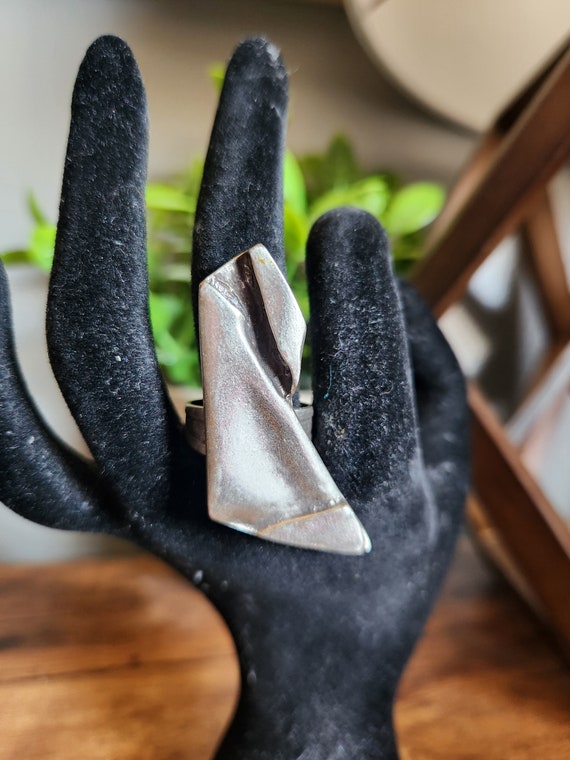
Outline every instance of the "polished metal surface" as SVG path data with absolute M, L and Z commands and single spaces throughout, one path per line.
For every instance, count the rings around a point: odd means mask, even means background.
M 204 397 L 205 449 L 207 453 L 208 508 L 211 519 L 237 529 L 272 541 L 311 549 L 357 555 L 371 551 L 370 538 L 337 487 L 297 417 L 292 404 L 299 381 L 305 322 L 288 284 L 268 252 L 262 245 L 257 245 L 233 259 L 204 280 L 199 289 L 200 340 Z M 199 412 L 190 411 L 188 433 L 193 446 L 200 447 Z

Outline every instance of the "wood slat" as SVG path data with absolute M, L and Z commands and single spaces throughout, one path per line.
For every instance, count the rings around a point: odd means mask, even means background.
M 502 541 L 511 553 L 517 566 L 538 599 L 550 623 L 563 641 L 570 642 L 570 532 L 566 523 L 556 512 L 534 479 L 524 466 L 517 451 L 478 390 L 472 385 L 469 390 L 469 401 L 472 412 L 472 437 L 473 479 L 477 495 L 499 531 Z
M 522 228 L 531 262 L 542 299 L 543 307 L 553 333 L 559 339 L 570 340 L 570 288 L 557 233 L 556 225 L 548 193 L 544 188 L 539 194 Z
M 567 279 L 546 190 L 547 181 L 570 155 L 570 42 L 568 38 L 551 60 L 494 122 L 452 191 L 446 207 L 432 229 L 426 256 L 413 274 L 414 283 L 438 317 L 463 295 L 473 273 L 503 238 L 524 223 L 524 232 L 553 338 L 524 397 L 522 414 L 540 399 L 545 386 L 565 352 L 570 336 L 570 298 Z M 510 554 L 510 577 L 523 579 L 514 585 L 531 589 L 526 595 L 535 598 L 554 630 L 570 651 L 570 531 L 526 468 L 485 398 L 472 385 L 469 400 L 473 421 L 473 482 L 475 494 L 496 529 L 499 545 Z M 521 420 L 515 412 L 513 426 Z
M 487 150 L 482 156 L 484 171 L 473 170 L 475 181 L 470 194 L 465 194 L 465 187 L 461 191 L 461 197 L 466 199 L 456 207 L 452 196 L 451 206 L 457 212 L 451 217 L 445 212 L 440 223 L 436 223 L 427 245 L 426 257 L 419 264 L 412 277 L 415 284 L 438 317 L 462 296 L 473 273 L 504 237 L 511 232 L 523 221 L 539 193 L 570 153 L 570 46 L 550 72 L 548 79 L 534 96 L 527 110 L 513 125 L 490 161 Z

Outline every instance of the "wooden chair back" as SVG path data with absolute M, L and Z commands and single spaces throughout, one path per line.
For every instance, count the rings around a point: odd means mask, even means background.
M 563 356 L 567 361 L 570 341 L 570 290 L 547 188 L 548 182 L 570 156 L 570 39 L 519 96 L 503 110 L 481 141 L 450 194 L 447 205 L 430 232 L 426 255 L 411 278 L 438 317 L 463 296 L 472 275 L 504 237 L 518 230 L 523 237 L 550 330 L 551 344 L 525 403 L 542 390 Z M 514 444 L 483 394 L 473 382 L 469 385 L 469 402 L 472 414 L 473 491 L 467 507 L 471 523 L 489 551 L 518 588 L 555 631 L 570 652 L 570 525 L 558 514 L 522 460 L 523 446 Z M 570 451 L 565 456 L 570 467 Z

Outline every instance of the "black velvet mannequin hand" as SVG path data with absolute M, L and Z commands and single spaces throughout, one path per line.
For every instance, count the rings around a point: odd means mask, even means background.
M 138 70 L 127 46 L 116 38 L 100 38 L 87 53 L 76 83 L 47 319 L 49 351 L 56 378 L 95 459 L 86 464 L 49 433 L 29 400 L 14 357 L 5 274 L 0 270 L 0 499 L 15 511 L 44 525 L 125 535 L 166 560 L 202 589 L 225 617 L 236 642 L 242 674 L 242 692 L 237 713 L 216 757 L 225 760 L 360 760 L 397 758 L 391 708 L 400 674 L 425 621 L 450 556 L 460 522 L 468 477 L 467 424 L 463 382 L 452 354 L 427 311 L 409 287 L 396 284 L 384 235 L 375 219 L 356 209 L 342 209 L 323 216 L 311 232 L 307 255 L 311 303 L 311 339 L 314 365 L 315 445 L 372 540 L 373 552 L 360 558 L 335 555 L 271 544 L 218 525 L 206 517 L 204 458 L 189 448 L 158 371 L 149 324 L 145 244 L 146 104 Z M 284 267 L 282 231 L 282 161 L 287 99 L 287 77 L 276 49 L 262 40 L 243 42 L 230 62 L 210 145 L 196 217 L 193 272 L 194 285 L 234 255 L 260 241 Z

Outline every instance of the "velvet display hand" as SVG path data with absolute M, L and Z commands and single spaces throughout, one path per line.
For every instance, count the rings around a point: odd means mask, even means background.
M 4 273 L 0 279 L 0 499 L 15 511 L 42 524 L 125 535 L 166 560 L 205 592 L 225 618 L 236 643 L 243 683 L 237 712 L 216 756 L 222 760 L 361 760 L 397 758 L 391 708 L 401 672 L 425 621 L 447 564 L 460 523 L 468 476 L 467 421 L 463 380 L 451 352 L 423 304 L 409 287 L 395 282 L 385 235 L 373 217 L 354 209 L 339 209 L 320 219 L 311 232 L 307 253 L 314 383 L 314 443 L 334 479 L 367 530 L 373 544 L 371 554 L 352 558 L 265 542 L 214 523 L 207 517 L 204 457 L 187 446 L 182 425 L 170 403 L 155 358 L 149 321 L 145 242 L 146 108 L 142 84 L 131 53 L 122 41 L 105 36 L 92 45 L 81 67 L 75 87 L 47 321 L 50 357 L 59 385 L 95 459 L 85 463 L 49 434 L 29 399 L 14 358 Z M 210 143 L 196 216 L 193 252 L 194 305 L 197 283 L 240 252 L 262 242 L 283 270 L 282 170 L 287 97 L 287 76 L 275 47 L 261 39 L 240 44 L 229 64 Z

